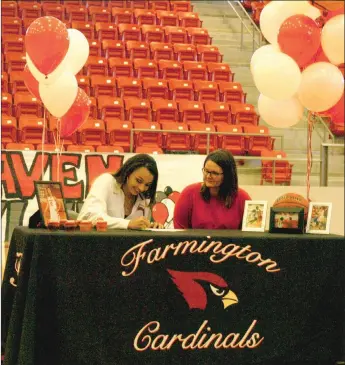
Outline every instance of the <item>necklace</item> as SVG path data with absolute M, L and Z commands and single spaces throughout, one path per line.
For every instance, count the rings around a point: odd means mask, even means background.
M 136 197 L 131 195 L 130 197 L 129 197 L 125 195 L 124 207 L 125 209 L 125 215 L 127 216 L 131 213 L 135 200 Z

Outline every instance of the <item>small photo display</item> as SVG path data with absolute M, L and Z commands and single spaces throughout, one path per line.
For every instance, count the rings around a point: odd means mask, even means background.
M 256 201 L 246 200 L 245 203 L 245 207 L 243 219 L 242 224 L 242 231 L 251 231 L 264 232 L 265 228 L 267 211 L 267 201 Z
M 314 234 L 329 234 L 330 230 L 331 215 L 332 207 L 332 203 L 312 202 L 309 205 L 307 225 L 306 232 Z
M 65 204 L 63 197 L 61 184 L 62 183 L 58 182 L 34 181 L 38 204 L 43 221 L 44 224 L 47 228 L 49 221 L 56 222 L 60 222 L 60 220 L 68 220 Z
M 269 233 L 303 233 L 304 229 L 304 209 L 297 207 L 285 207 L 280 208 L 272 207 L 270 213 L 270 220 Z

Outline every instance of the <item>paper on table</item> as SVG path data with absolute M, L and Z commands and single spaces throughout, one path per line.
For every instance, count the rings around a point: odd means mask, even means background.
M 147 228 L 144 230 L 153 231 L 160 231 L 167 232 L 171 231 L 169 232 L 176 231 L 184 231 L 184 229 L 172 229 L 174 228 L 168 229 L 159 229 L 151 228 Z

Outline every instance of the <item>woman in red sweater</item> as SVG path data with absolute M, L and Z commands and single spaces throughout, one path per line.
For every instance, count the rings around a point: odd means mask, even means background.
M 244 211 L 245 201 L 251 199 L 247 192 L 242 189 L 238 188 L 238 179 L 236 165 L 235 161 L 231 153 L 225 150 L 217 150 L 212 152 L 206 157 L 202 171 L 203 175 L 203 183 L 197 183 L 187 186 L 182 192 L 176 204 L 174 212 L 174 228 L 179 228 L 186 229 L 190 228 L 197 229 L 240 229 Z

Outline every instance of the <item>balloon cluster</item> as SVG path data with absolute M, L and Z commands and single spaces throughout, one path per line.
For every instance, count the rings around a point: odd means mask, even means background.
M 73 133 L 85 122 L 89 115 L 91 101 L 84 91 L 78 87 L 77 81 L 75 75 L 81 70 L 88 58 L 89 54 L 89 45 L 85 36 L 79 31 L 75 29 L 67 29 L 64 23 L 58 19 L 50 16 L 45 16 L 39 18 L 32 22 L 27 31 L 25 36 L 26 58 L 27 63 L 24 70 L 24 82 L 29 91 L 38 99 L 42 101 L 46 109 L 55 117 L 59 118 L 61 122 L 61 128 L 60 135 L 62 138 L 70 136 Z
M 255 84 L 260 93 L 258 104 L 259 113 L 265 122 L 272 126 L 280 128 L 288 128 L 298 123 L 301 119 L 305 108 L 311 112 L 330 116 L 335 123 L 344 123 L 344 79 L 342 71 L 344 62 L 344 1 L 314 1 L 271 1 L 264 8 L 260 17 L 260 24 L 263 35 L 271 43 L 258 49 L 253 55 L 251 61 L 251 70 Z M 331 9 L 324 7 L 322 3 L 332 3 Z

